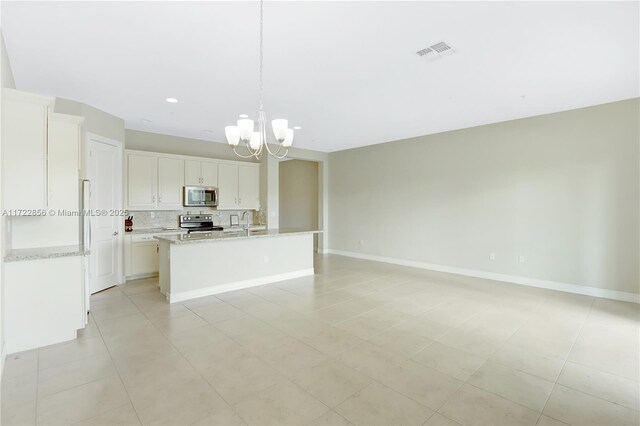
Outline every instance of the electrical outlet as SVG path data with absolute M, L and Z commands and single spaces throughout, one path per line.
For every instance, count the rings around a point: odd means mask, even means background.
M 364 244 L 364 240 L 363 239 L 359 240 L 360 247 L 361 246 L 365 245 Z
M 525 263 L 525 257 L 524 255 L 520 255 L 519 258 L 519 263 Z
M 496 253 L 494 252 L 490 252 L 490 256 L 489 257 L 491 261 L 492 259 L 492 261 L 496 259 Z
M 150 216 L 153 220 L 155 217 L 155 212 L 151 211 L 150 214 Z
M 269 263 L 269 256 L 265 255 L 264 258 L 264 262 L 265 264 Z

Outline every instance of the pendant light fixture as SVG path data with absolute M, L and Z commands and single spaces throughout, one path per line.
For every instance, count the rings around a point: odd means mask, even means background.
M 225 126 L 225 135 L 228 143 L 239 157 L 244 158 L 249 158 L 253 157 L 259 159 L 264 149 L 274 157 L 280 159 L 286 157 L 289 148 L 292 144 L 294 131 L 288 127 L 288 120 L 284 119 L 274 119 L 271 123 L 273 132 L 278 145 L 277 151 L 272 152 L 267 143 L 267 124 L 266 115 L 263 109 L 263 0 L 260 0 L 260 51 L 259 92 L 258 129 L 255 131 L 254 120 L 247 118 L 242 118 L 238 120 L 236 126 Z M 239 145 L 243 145 L 246 149 L 247 155 L 239 153 L 237 149 Z

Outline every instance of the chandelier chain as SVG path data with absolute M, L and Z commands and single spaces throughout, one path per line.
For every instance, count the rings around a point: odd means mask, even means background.
M 287 156 L 293 135 L 293 130 L 289 129 L 287 131 L 288 140 L 287 145 L 282 144 L 286 139 L 281 136 L 276 140 L 279 142 L 277 150 L 273 151 L 270 148 L 267 139 L 267 123 L 266 114 L 263 108 L 263 73 L 264 51 L 264 40 L 263 29 L 264 25 L 263 12 L 263 8 L 264 0 L 260 0 L 259 45 L 259 95 L 258 128 L 258 132 L 252 131 L 252 137 L 248 138 L 244 137 L 240 138 L 238 134 L 235 135 L 235 143 L 233 137 L 227 136 L 228 142 L 233 148 L 234 153 L 242 158 L 254 158 L 259 159 L 264 149 L 270 155 L 278 159 L 282 159 Z M 242 142 L 248 151 L 248 155 L 240 154 L 236 149 L 239 142 Z M 233 128 L 236 133 L 240 125 L 240 119 L 237 126 L 228 126 L 228 128 Z M 253 139 L 257 135 L 258 140 Z M 251 122 L 251 120 L 244 120 Z
M 263 0 L 260 0 L 260 59 L 259 82 L 260 110 L 264 109 L 263 108 Z

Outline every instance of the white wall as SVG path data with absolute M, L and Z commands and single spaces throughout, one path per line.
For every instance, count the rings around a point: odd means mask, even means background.
M 290 160 L 280 162 L 279 171 L 279 228 L 318 229 L 318 163 L 304 160 Z M 314 247 L 318 246 L 314 238 Z
M 4 367 L 5 349 L 4 314 L 4 255 L 6 248 L 5 240 L 6 230 L 6 219 L 3 214 L 0 218 L 0 377 Z M 15 83 L 4 41 L 1 31 L 0 34 L 0 77 L 1 87 L 15 88 Z M 2 97 L 0 93 L 0 117 L 2 109 L 1 107 L 2 101 Z M 0 211 L 3 209 L 2 202 L 0 196 Z M 0 166 L 2 163 L 2 155 L 0 150 Z M 2 184 L 1 178 L 2 174 L 0 169 L 0 188 Z M 0 125 L 0 135 L 1 133 L 1 123 Z
M 640 103 L 638 98 L 598 106 L 444 133 L 339 152 L 330 154 L 330 231 L 331 249 L 446 266 L 639 294 L 639 201 L 639 137 Z M 496 260 L 490 260 L 490 252 L 496 253 Z

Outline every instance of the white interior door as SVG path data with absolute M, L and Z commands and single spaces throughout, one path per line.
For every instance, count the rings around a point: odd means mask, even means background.
M 118 284 L 120 280 L 120 266 L 122 256 L 121 231 L 123 224 L 123 217 L 115 213 L 122 208 L 122 147 L 101 141 L 89 139 L 89 147 L 87 170 L 91 183 L 90 208 L 93 214 L 91 218 L 91 245 L 90 250 L 91 294 L 100 291 Z

